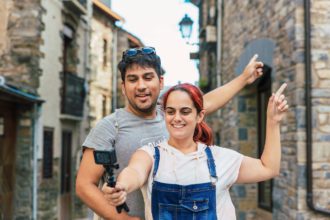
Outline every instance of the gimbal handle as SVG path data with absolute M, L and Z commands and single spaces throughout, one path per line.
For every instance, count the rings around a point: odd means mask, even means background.
M 118 213 L 122 213 L 121 212 L 123 208 L 126 212 L 129 212 L 129 209 L 126 203 L 126 202 L 120 205 L 116 206 L 116 209 Z M 115 187 L 116 183 L 113 178 L 109 177 L 111 178 L 108 178 L 107 185 L 111 187 Z

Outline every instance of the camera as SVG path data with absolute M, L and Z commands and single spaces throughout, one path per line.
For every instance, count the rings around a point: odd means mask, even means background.
M 107 175 L 106 181 L 108 186 L 113 187 L 115 187 L 116 183 L 114 174 L 113 169 L 119 169 L 119 164 L 117 164 L 117 159 L 115 149 L 113 149 L 106 151 L 94 150 L 93 155 L 94 153 L 94 160 L 96 164 L 102 165 L 105 169 Z M 126 212 L 129 212 L 129 209 L 126 203 L 124 203 L 116 207 L 117 211 L 120 214 L 123 208 Z
M 117 163 L 117 159 L 115 150 L 113 149 L 109 151 L 103 151 L 95 150 L 94 153 L 94 159 L 96 164 L 105 165 L 115 165 Z

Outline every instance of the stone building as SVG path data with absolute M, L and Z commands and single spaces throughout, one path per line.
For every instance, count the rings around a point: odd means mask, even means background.
M 21 218 L 26 219 L 32 216 L 36 216 L 36 199 L 35 192 L 37 188 L 37 170 L 33 169 L 32 165 L 36 166 L 37 160 L 37 149 L 38 123 L 42 100 L 37 93 L 37 89 L 40 84 L 39 77 L 41 73 L 39 65 L 42 54 L 39 49 L 42 29 L 41 24 L 41 6 L 34 2 L 12 1 L 1 1 L 0 4 L 0 219 L 6 219 Z
M 1 137 L 1 167 L 0 182 L 1 186 L 0 199 L 0 213 L 1 219 L 73 219 L 79 212 L 79 203 L 74 195 L 74 184 L 78 151 L 86 130 L 87 123 L 86 88 L 86 80 L 89 74 L 89 49 L 88 44 L 89 36 L 88 1 L 58 1 L 54 0 L 42 1 L 25 1 L 7 0 L 0 2 L 1 23 L 0 52 L 1 59 L 0 72 L 2 80 L 1 89 L 1 126 L 3 131 Z
M 141 47 L 144 45 L 139 38 L 121 27 L 120 23 L 124 23 L 125 19 L 111 9 L 111 0 L 93 0 L 93 17 L 91 27 L 91 69 L 90 90 L 90 95 L 89 104 L 91 109 L 89 115 L 91 127 L 94 127 L 98 120 L 118 108 L 121 108 L 125 106 L 125 98 L 122 94 L 121 85 L 122 80 L 121 79 L 120 73 L 117 68 L 117 64 L 121 60 L 123 51 L 129 48 Z
M 114 88 L 113 77 L 116 77 L 117 69 L 117 56 L 118 28 L 115 23 L 118 21 L 123 21 L 123 18 L 121 17 L 113 11 L 105 4 L 97 0 L 93 0 L 93 15 L 91 25 L 91 77 L 89 85 L 89 104 L 90 108 L 89 117 L 91 127 L 94 127 L 99 120 L 110 113 L 112 110 L 112 95 Z
M 2 129 L 1 142 L 1 170 L 0 174 L 1 190 L 0 194 L 1 218 L 8 219 L 73 219 L 79 211 L 74 194 L 74 183 L 76 167 L 80 145 L 87 129 L 86 83 L 89 73 L 89 49 L 88 45 L 89 39 L 88 1 L 58 1 L 54 0 L 42 1 L 29 0 L 29 1 L 8 0 L 0 2 L 1 20 L 0 54 L 1 58 L 0 69 L 1 79 L 1 125 Z
M 77 167 L 81 154 L 80 146 L 85 137 L 89 127 L 87 95 L 88 81 L 90 77 L 90 61 L 89 56 L 90 28 L 91 2 L 86 0 L 76 1 L 65 1 L 50 0 L 46 1 L 30 1 L 40 5 L 41 32 L 40 51 L 43 55 L 40 59 L 40 64 L 39 68 L 41 72 L 38 94 L 46 101 L 44 105 L 40 120 L 39 159 L 38 196 L 38 219 L 73 219 L 83 214 L 83 207 L 75 195 L 74 184 Z
M 6 0 L 0 2 L 0 193 L 0 219 L 79 219 L 87 217 L 87 207 L 75 196 L 74 183 L 81 156 L 81 145 L 87 134 L 97 121 L 118 107 L 124 106 L 124 100 L 121 95 L 121 84 L 120 75 L 117 70 L 117 64 L 124 50 L 131 47 L 139 47 L 143 45 L 139 39 L 116 25 L 116 22 L 124 19 L 111 10 L 111 0 L 49 0 L 45 1 L 35 0 Z
M 257 157 L 261 154 L 265 138 L 266 105 L 271 92 L 276 90 L 284 82 L 288 82 L 288 87 L 285 92 L 288 98 L 290 109 L 281 127 L 282 151 L 281 174 L 272 180 L 257 184 L 235 185 L 231 192 L 239 219 L 329 219 L 330 209 L 330 77 L 330 31 L 329 2 L 318 0 L 291 1 L 287 0 L 277 1 L 250 1 L 190 0 L 200 9 L 200 47 L 199 56 L 201 80 L 201 85 L 206 91 L 227 82 L 240 74 L 251 57 L 256 53 L 264 63 L 264 76 L 252 85 L 248 86 L 242 91 L 219 112 L 213 115 L 212 121 L 218 121 L 212 124 L 217 138 L 216 143 L 250 156 Z M 217 44 L 211 44 L 215 32 Z
M 120 24 L 125 22 L 125 19 L 111 9 L 111 0 L 92 0 L 93 6 L 93 17 L 91 25 L 91 66 L 90 93 L 89 105 L 91 109 L 89 115 L 90 123 L 91 127 L 94 127 L 98 120 L 118 108 L 121 108 L 125 106 L 125 98 L 122 94 L 121 85 L 122 80 L 121 79 L 120 73 L 117 68 L 117 64 L 121 60 L 123 51 L 129 48 L 135 48 L 144 46 L 141 40 L 133 34 L 122 28 Z

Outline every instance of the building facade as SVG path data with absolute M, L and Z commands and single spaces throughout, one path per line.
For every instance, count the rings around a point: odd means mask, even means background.
M 82 154 L 81 145 L 91 128 L 103 117 L 116 108 L 124 105 L 121 95 L 121 86 L 120 75 L 117 70 L 117 63 L 121 58 L 122 51 L 131 47 L 138 47 L 143 45 L 139 39 L 116 25 L 116 21 L 124 19 L 111 10 L 111 1 L 107 0 L 49 0 L 45 1 L 33 0 L 22 1 L 18 0 L 0 1 L 0 191 L 0 219 L 82 219 L 88 216 L 88 209 L 75 195 L 75 178 Z
M 73 219 L 81 215 L 82 205 L 75 195 L 74 184 L 77 168 L 81 155 L 81 150 L 80 146 L 89 128 L 87 95 L 88 81 L 90 77 L 90 61 L 89 56 L 91 1 L 62 1 L 50 0 L 38 2 L 42 9 L 41 14 L 42 32 L 39 50 L 43 55 L 40 60 L 40 67 L 41 73 L 38 93 L 46 101 L 40 119 L 39 159 L 38 196 L 38 217 L 42 219 Z
M 41 6 L 34 2 L 10 1 L 0 1 L 0 8 L 0 76 L 0 156 L 0 219 L 25 218 L 36 215 L 37 200 L 35 194 L 37 187 L 37 171 L 33 169 L 32 165 L 36 165 L 37 161 L 37 150 L 38 124 L 42 101 L 37 92 L 40 82 L 39 78 L 40 72 L 39 66 L 42 54 L 38 48 L 41 37 Z
M 263 77 L 247 87 L 242 91 L 219 112 L 214 115 L 212 120 L 217 122 L 213 124 L 218 143 L 222 146 L 234 149 L 248 156 L 259 157 L 262 151 L 265 138 L 265 122 L 267 101 L 272 91 L 276 91 L 283 82 L 289 83 L 285 93 L 288 99 L 290 109 L 281 127 L 282 155 L 280 175 L 272 180 L 257 184 L 235 185 L 232 189 L 231 194 L 235 204 L 238 219 L 328 219 L 330 210 L 330 155 L 330 98 L 329 21 L 329 3 L 324 1 L 227 1 L 203 0 L 205 1 L 190 1 L 200 8 L 200 49 L 199 56 L 201 80 L 206 79 L 215 79 L 220 86 L 242 73 L 244 67 L 255 53 L 259 54 L 259 58 L 265 64 Z M 212 53 L 207 53 L 207 28 L 216 25 L 216 45 L 213 45 Z M 202 81 L 201 86 L 210 89 L 214 88 L 212 82 Z
M 85 58 L 89 48 L 85 48 L 86 42 L 87 23 L 81 17 L 87 13 L 87 2 L 29 1 L 3 1 L 1 5 L 1 14 L 2 18 L 1 55 L 4 62 L 0 64 L 1 76 L 7 81 L 3 85 L 4 91 L 9 94 L 4 105 L 11 109 L 11 116 L 5 109 L 4 126 L 5 134 L 4 140 L 5 150 L 2 155 L 12 162 L 5 163 L 3 168 L 8 167 L 1 177 L 5 189 L 9 187 L 12 198 L 7 201 L 1 199 L 1 214 L 6 219 L 22 218 L 26 219 L 39 217 L 48 219 L 72 216 L 74 203 L 73 184 L 77 147 L 81 142 L 81 130 L 86 119 L 84 111 L 85 99 L 85 80 L 88 74 L 86 70 L 87 64 Z M 25 117 L 21 123 L 19 114 L 13 112 L 24 110 L 17 105 L 21 99 L 26 104 L 40 103 L 39 98 L 44 100 L 43 110 L 38 104 L 33 107 L 24 107 Z M 10 117 L 15 121 L 14 127 L 10 125 Z M 22 126 L 26 129 L 22 134 L 18 128 Z M 6 143 L 10 143 L 11 150 L 9 151 Z M 11 186 L 6 186 L 8 177 Z M 5 191 L 4 198 L 8 198 Z
M 89 84 L 89 103 L 90 109 L 89 114 L 90 126 L 94 127 L 99 120 L 109 114 L 112 110 L 112 94 L 114 89 L 113 86 L 113 77 L 116 76 L 117 70 L 116 64 L 117 52 L 118 27 L 114 24 L 118 21 L 122 21 L 124 19 L 121 17 L 100 1 L 94 0 L 93 3 L 93 15 L 91 25 L 91 78 Z

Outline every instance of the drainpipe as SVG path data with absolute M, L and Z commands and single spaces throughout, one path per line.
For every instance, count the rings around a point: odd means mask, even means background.
M 116 110 L 117 106 L 117 59 L 118 41 L 118 29 L 114 24 L 113 36 L 113 40 L 112 63 L 112 105 L 111 112 L 113 112 Z
M 221 85 L 221 66 L 222 44 L 222 21 L 223 17 L 222 13 L 223 4 L 222 0 L 218 0 L 217 3 L 217 43 L 217 87 L 218 89 Z M 221 117 L 221 110 L 220 108 L 217 112 L 217 116 L 220 117 Z
M 311 39 L 310 32 L 311 28 L 310 5 L 310 0 L 304 0 L 304 7 L 305 39 L 305 76 L 306 80 L 305 87 L 306 117 L 306 166 L 307 186 L 306 184 L 307 192 L 307 196 L 306 198 L 308 207 L 314 211 L 314 212 L 330 216 L 330 211 L 315 206 L 313 199 L 313 185 L 312 152 L 312 114 L 311 91 Z
M 217 7 L 217 12 L 218 10 L 217 17 L 217 87 L 220 87 L 221 83 L 221 64 L 222 46 L 222 8 L 223 4 L 222 0 L 218 0 Z
M 32 213 L 32 219 L 35 220 L 37 219 L 37 213 L 38 209 L 37 205 L 38 187 L 37 177 L 38 173 L 38 148 L 40 121 L 41 104 L 35 103 L 34 102 L 33 109 L 33 122 L 32 126 L 33 146 L 33 187 L 32 192 L 33 190 Z
M 90 41 L 91 29 L 92 9 L 92 5 L 93 3 L 91 1 L 87 0 L 86 2 L 87 14 L 83 20 L 85 21 L 83 26 L 84 32 L 84 50 L 83 54 L 84 60 L 83 68 L 84 66 L 83 77 L 85 81 L 84 90 L 85 88 L 85 102 L 86 104 L 86 100 L 89 96 L 88 97 L 89 90 L 90 70 Z

